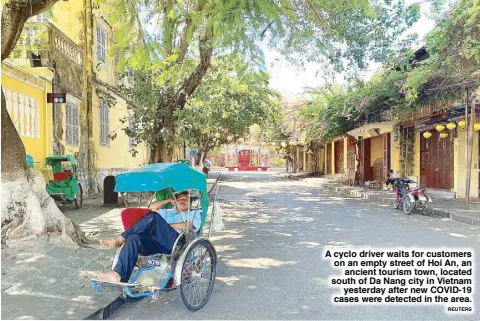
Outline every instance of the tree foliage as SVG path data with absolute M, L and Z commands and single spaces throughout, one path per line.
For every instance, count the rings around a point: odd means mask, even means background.
M 231 56 L 215 61 L 197 90 L 189 100 L 185 108 L 177 113 L 177 127 L 178 141 L 185 141 L 188 147 L 198 152 L 205 157 L 207 153 L 220 144 L 236 139 L 248 135 L 250 127 L 254 124 L 261 124 L 275 108 L 277 104 L 277 94 L 268 87 L 269 76 L 265 73 L 249 70 L 248 65 L 238 56 Z
M 407 100 L 411 102 L 429 98 L 440 99 L 446 95 L 463 95 L 463 89 L 470 87 L 476 88 L 480 83 L 480 2 L 476 0 L 459 0 L 451 9 L 443 10 L 439 15 L 437 25 L 426 37 L 425 45 L 430 57 L 408 72 L 404 88 Z
M 210 66 L 212 57 L 222 57 L 236 51 L 250 64 L 263 67 L 264 63 L 261 45 L 265 41 L 293 62 L 300 65 L 307 61 L 327 62 L 338 70 L 341 66 L 353 69 L 363 68 L 367 59 L 381 59 L 396 47 L 399 33 L 418 19 L 418 6 L 405 7 L 402 1 L 371 2 L 367 0 L 345 1 L 292 0 L 270 1 L 266 0 L 188 1 L 132 0 L 114 0 L 109 10 L 110 21 L 118 30 L 115 35 L 116 44 L 113 53 L 121 58 L 118 69 L 121 73 L 127 65 L 145 75 L 151 83 L 146 86 L 143 79 L 135 84 L 149 89 L 145 94 L 150 94 L 151 98 L 135 100 L 140 107 L 152 109 L 149 114 L 154 116 L 153 125 L 143 123 L 143 116 L 137 117 L 136 122 L 142 128 L 153 126 L 143 138 L 148 138 L 152 151 L 151 161 L 163 160 L 159 156 L 175 144 L 175 120 L 174 111 L 183 109 L 187 101 L 193 94 Z
M 436 28 L 426 36 L 425 45 L 429 58 L 424 61 L 414 56 L 414 50 L 406 48 L 388 57 L 383 66 L 367 83 L 357 82 L 344 87 L 334 84 L 310 91 L 311 99 L 301 104 L 292 105 L 284 120 L 284 130 L 293 140 L 299 140 L 300 134 L 304 135 L 303 141 L 307 144 L 312 141 L 329 142 L 367 121 L 376 121 L 376 117 L 383 112 L 389 112 L 397 115 L 416 108 L 426 100 L 441 99 L 448 95 L 463 95 L 462 88 L 478 86 L 480 77 L 480 2 L 476 0 L 460 0 L 452 10 L 441 10 Z

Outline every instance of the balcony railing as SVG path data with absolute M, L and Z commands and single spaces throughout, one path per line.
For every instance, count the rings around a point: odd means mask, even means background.
M 18 44 L 18 50 L 23 52 L 28 55 L 29 51 L 34 53 L 38 53 L 39 64 L 43 67 L 52 67 L 52 58 L 59 55 L 78 66 L 82 66 L 83 54 L 82 48 L 69 38 L 50 22 L 29 22 L 25 24 L 21 39 Z

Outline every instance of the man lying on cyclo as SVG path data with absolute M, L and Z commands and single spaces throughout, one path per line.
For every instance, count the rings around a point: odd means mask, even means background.
M 120 252 L 117 263 L 112 271 L 101 273 L 97 275 L 97 280 L 116 282 L 128 282 L 137 260 L 139 254 L 146 256 L 160 253 L 165 254 L 170 254 L 177 238 L 182 231 L 186 229 L 192 229 L 195 233 L 201 227 L 202 210 L 189 210 L 189 199 L 188 192 L 177 193 L 177 200 L 169 199 L 152 203 L 150 207 L 151 211 L 129 228 L 118 237 L 110 239 L 100 240 L 100 244 L 107 248 L 111 248 L 123 246 Z M 168 204 L 177 205 L 179 212 L 175 209 L 161 209 Z

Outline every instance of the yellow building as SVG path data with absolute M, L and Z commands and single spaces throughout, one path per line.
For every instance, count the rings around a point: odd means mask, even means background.
M 346 133 L 359 142 L 356 146 L 346 137 L 340 137 L 325 145 L 323 152 L 325 163 L 323 168 L 325 175 L 341 177 L 345 177 L 351 171 L 355 171 L 360 184 L 378 188 L 383 187 L 387 177 L 388 170 L 392 169 L 403 177 L 410 177 L 421 186 L 438 192 L 447 197 L 465 198 L 466 193 L 465 186 L 465 180 L 467 172 L 465 151 L 466 147 L 466 130 L 457 125 L 464 119 L 464 107 L 453 102 L 435 102 L 420 109 L 393 120 L 385 119 L 378 121 L 369 122 Z M 473 149 L 472 168 L 468 169 L 471 175 L 470 192 L 470 197 L 476 198 L 480 196 L 480 131 L 474 135 Z M 436 128 L 440 124 L 445 127 L 448 123 L 455 124 L 456 128 L 450 130 L 446 128 L 442 131 L 444 138 Z M 302 159 L 301 149 L 297 149 L 297 159 Z M 360 165 L 356 159 L 356 153 L 358 153 Z M 423 135 L 427 131 L 432 135 Z M 480 124 L 480 116 L 476 122 Z
M 51 91 L 51 85 L 52 73 L 47 71 L 46 75 L 38 75 L 17 67 L 7 62 L 2 64 L 2 86 L 5 96 L 7 109 L 28 153 L 33 156 L 35 163 L 35 167 L 39 169 L 45 166 L 45 158 L 53 153 L 52 144 L 52 114 L 46 103 L 46 94 Z
M 119 85 L 133 86 L 133 76 L 121 81 L 116 72 L 116 59 L 111 53 L 113 42 L 114 29 L 106 21 L 104 12 L 90 1 L 77 1 L 59 2 L 48 12 L 30 19 L 25 26 L 21 39 L 8 61 L 2 65 L 2 86 L 5 90 L 9 111 L 24 143 L 28 154 L 32 155 L 40 168 L 45 166 L 44 161 L 47 156 L 54 154 L 73 154 L 80 160 L 80 180 L 84 186 L 94 189 L 101 187 L 105 176 L 118 173 L 148 163 L 149 152 L 143 143 L 135 147 L 137 153 L 134 157 L 131 152 L 135 145 L 122 129 L 129 123 L 124 124 L 119 120 L 126 118 L 133 121 L 128 108 L 130 103 L 118 89 Z M 46 94 L 51 91 L 58 93 L 67 93 L 66 104 L 46 104 Z M 87 153 L 92 155 L 92 163 L 82 162 L 82 157 Z M 94 172 L 93 176 L 88 176 L 87 172 Z M 93 171 L 85 168 L 93 166 Z

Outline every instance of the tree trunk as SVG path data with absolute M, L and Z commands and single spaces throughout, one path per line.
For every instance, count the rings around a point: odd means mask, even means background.
M 149 164 L 158 163 L 164 163 L 173 161 L 174 146 L 174 132 L 175 128 L 174 124 L 175 120 L 173 113 L 174 107 L 173 100 L 166 106 L 159 105 L 157 111 L 158 116 L 157 117 L 158 130 L 160 131 L 163 123 L 163 129 L 167 131 L 166 139 L 164 135 L 151 150 Z
M 95 155 L 93 136 L 93 130 L 92 126 L 93 122 L 92 83 L 93 66 L 92 59 L 83 59 L 82 84 L 83 82 L 82 95 L 83 101 L 82 101 L 80 117 L 81 117 L 80 128 L 80 148 L 79 166 L 81 178 L 85 185 L 85 192 L 89 193 L 96 190 L 96 170 L 94 160 L 94 153 Z M 83 33 L 84 57 L 92 57 L 93 39 L 93 24 L 92 5 L 91 0 L 83 0 L 84 10 L 84 21 Z
M 187 97 L 190 97 L 195 91 L 200 84 L 210 65 L 213 53 L 213 49 L 210 43 L 211 36 L 209 32 L 200 40 L 200 61 L 195 70 L 185 81 L 181 87 L 170 97 L 164 103 L 160 103 L 157 107 L 157 118 L 158 130 L 162 130 L 161 125 L 167 132 L 167 138 L 161 138 L 152 149 L 149 162 L 151 163 L 170 162 L 173 160 L 175 123 L 174 111 L 183 109 L 187 101 Z
M 45 189 L 45 181 L 43 175 L 34 169 L 29 169 L 26 163 L 26 155 L 24 146 L 6 108 L 6 102 L 2 87 L 1 98 L 1 127 L 2 140 L 1 158 L 2 162 L 1 169 L 1 194 L 2 198 L 1 207 L 1 226 L 2 246 L 10 239 L 32 235 L 38 235 L 50 232 L 62 232 L 62 240 L 81 245 L 92 242 L 85 237 L 78 224 L 63 215 Z M 1 61 L 5 60 L 13 50 L 19 38 L 25 23 L 28 18 L 44 12 L 53 6 L 57 0 L 31 0 L 28 4 L 23 1 L 6 1 L 2 8 L 2 29 L 1 40 L 2 46 Z
M 471 106 L 471 116 L 469 124 L 469 127 L 467 127 L 466 134 L 468 138 L 467 147 L 466 145 L 467 160 L 465 170 L 466 168 L 466 178 L 465 195 L 466 209 L 469 210 L 470 200 L 470 193 L 471 177 L 472 169 L 473 147 L 473 139 L 475 135 L 474 125 L 476 118 L 475 113 L 476 115 L 476 92 L 471 96 L 473 96 Z M 467 98 L 468 100 L 468 95 Z
M 29 169 L 26 163 L 25 149 L 16 129 L 13 124 L 6 108 L 6 101 L 2 90 L 1 96 L 2 124 L 2 167 L 2 182 L 1 191 L 2 195 L 1 210 L 1 226 L 2 246 L 10 239 L 32 235 L 39 235 L 48 232 L 62 232 L 62 237 L 64 241 L 81 245 L 93 242 L 87 239 L 78 224 L 64 216 L 46 190 L 43 174 L 33 169 Z

